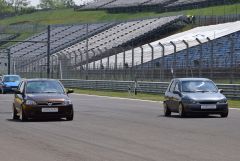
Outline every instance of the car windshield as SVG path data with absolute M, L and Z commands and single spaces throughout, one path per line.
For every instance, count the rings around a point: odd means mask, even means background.
M 215 85 L 212 81 L 183 81 L 182 84 L 182 92 L 217 92 L 217 89 Z
M 15 82 L 20 81 L 20 77 L 18 76 L 6 76 L 3 78 L 3 82 Z
M 64 93 L 64 90 L 61 84 L 57 81 L 54 81 L 50 80 L 52 81 L 45 80 L 41 81 L 42 80 L 38 81 L 31 81 L 27 83 L 26 88 L 26 93 Z

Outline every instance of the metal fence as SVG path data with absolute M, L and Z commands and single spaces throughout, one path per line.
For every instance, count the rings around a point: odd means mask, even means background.
M 164 94 L 167 88 L 169 83 L 167 82 L 153 82 L 133 81 L 124 81 L 98 80 L 81 80 L 74 79 L 70 80 L 61 80 L 65 87 L 70 88 L 93 89 L 91 90 L 107 90 L 122 91 L 129 92 L 129 88 L 132 93 L 133 91 L 134 93 L 135 87 L 138 92 L 150 93 L 155 94 Z M 217 85 L 219 89 L 223 89 L 224 92 L 223 92 L 226 97 L 230 99 L 240 99 L 240 85 L 238 84 L 233 85 L 235 84 L 228 85 L 230 84 L 217 84 Z
M 88 62 L 82 63 L 83 57 L 87 57 L 85 49 L 76 54 L 64 52 L 54 56 L 54 51 L 60 50 L 58 42 L 45 35 L 41 42 L 29 42 L 22 39 L 22 44 L 39 43 L 38 49 L 33 48 L 32 51 L 27 52 L 29 56 L 18 54 L 14 51 L 11 51 L 10 65 L 6 65 L 11 68 L 9 73 L 19 74 L 23 77 L 30 78 L 34 78 L 38 77 L 42 78 L 49 77 L 59 79 L 73 79 L 102 80 L 118 80 L 163 81 L 168 81 L 174 77 L 206 77 L 221 83 L 240 83 L 240 53 L 239 32 L 236 34 L 231 34 L 215 40 L 204 38 L 199 40 L 183 41 L 162 44 L 158 44 L 154 46 L 150 44 L 145 45 L 135 46 L 130 42 L 126 45 L 122 47 L 116 48 L 106 52 L 104 48 L 100 47 L 93 51 L 87 51 L 89 57 L 94 56 L 97 50 L 102 56 Z M 229 15 L 229 20 L 225 17 L 213 16 L 209 16 L 197 17 L 193 25 L 216 24 L 228 21 L 234 21 L 240 19 L 240 15 Z M 14 25 L 10 27 L 5 26 L 0 28 L 4 32 L 10 32 L 15 30 L 26 36 L 30 36 L 25 32 L 38 33 L 47 27 L 45 26 L 29 25 Z M 50 27 L 50 33 L 61 29 L 66 28 L 66 25 L 56 25 Z M 158 36 L 152 35 L 147 39 L 155 40 Z M 53 54 L 48 61 L 47 54 Z M 141 39 L 138 41 L 143 44 L 144 40 Z M 25 51 L 25 46 L 20 50 Z M 52 47 L 51 50 L 47 47 Z M 216 35 L 212 33 L 213 37 Z M 38 50 L 40 47 L 42 51 Z M 85 28 L 83 30 L 87 32 Z M 80 38 L 78 41 L 82 41 Z M 5 55 L 5 58 L 9 56 Z
M 142 46 L 135 48 L 124 50 L 118 54 L 112 53 L 95 61 L 90 62 L 81 65 L 82 55 L 70 53 L 66 53 L 61 55 L 55 55 L 50 57 L 50 77 L 58 79 L 76 79 L 99 80 L 120 80 L 161 81 L 168 81 L 175 77 L 206 77 L 214 80 L 220 83 L 240 83 L 240 52 L 239 33 L 234 33 L 214 40 L 206 39 L 190 41 L 190 42 L 185 41 L 185 45 L 183 41 L 164 44 L 159 44 L 155 46 L 149 44 L 149 46 L 144 48 Z M 47 58 L 44 58 L 39 61 L 32 63 L 31 59 L 25 61 L 29 64 L 21 68 L 15 68 L 11 73 L 16 73 L 28 78 L 41 77 L 47 77 Z M 21 64 L 22 62 L 21 58 L 14 58 L 11 63 L 17 64 Z

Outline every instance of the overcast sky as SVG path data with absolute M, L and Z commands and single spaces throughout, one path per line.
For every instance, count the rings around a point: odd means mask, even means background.
M 74 1 L 77 5 L 86 3 L 87 2 L 94 1 L 92 0 L 74 0 Z M 34 6 L 38 5 L 40 1 L 41 0 L 29 0 L 31 5 Z

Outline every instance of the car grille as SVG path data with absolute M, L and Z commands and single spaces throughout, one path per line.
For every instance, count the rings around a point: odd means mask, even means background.
M 39 102 L 41 103 L 37 103 L 38 105 L 43 106 L 54 106 L 63 105 L 63 102 Z M 48 104 L 50 103 L 51 105 Z
M 209 101 L 211 102 L 207 101 L 208 102 L 202 101 L 204 102 L 198 102 L 201 104 L 217 104 L 217 102 L 215 101 Z

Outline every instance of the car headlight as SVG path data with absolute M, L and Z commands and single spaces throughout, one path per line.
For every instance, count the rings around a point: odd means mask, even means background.
M 192 104 L 198 104 L 199 102 L 192 99 L 183 99 L 182 101 L 183 103 Z
M 25 104 L 28 105 L 36 105 L 37 103 L 35 101 L 31 100 L 27 100 Z
M 63 104 L 66 105 L 71 105 L 72 104 L 71 100 L 65 100 Z
M 227 103 L 227 99 L 223 99 L 219 101 L 217 102 L 219 103 Z

